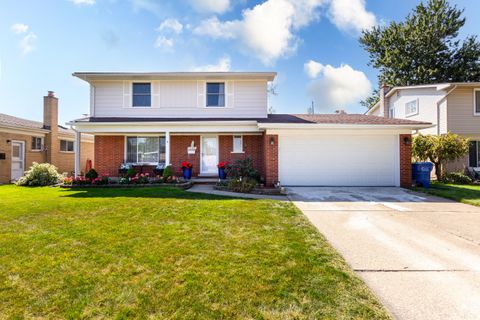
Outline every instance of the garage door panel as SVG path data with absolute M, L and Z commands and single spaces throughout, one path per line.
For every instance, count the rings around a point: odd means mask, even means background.
M 301 135 L 279 135 L 279 178 L 282 185 L 317 186 L 321 185 L 330 186 L 392 186 L 397 185 L 397 177 L 396 173 L 397 163 L 398 135 L 357 135 L 353 136 L 345 135 L 313 135 L 309 136 Z

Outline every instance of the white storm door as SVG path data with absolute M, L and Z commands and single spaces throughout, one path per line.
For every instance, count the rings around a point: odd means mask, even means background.
M 201 147 L 201 174 L 217 174 L 218 154 L 218 136 L 202 136 Z
M 12 141 L 12 145 L 11 168 L 11 180 L 14 181 L 18 180 L 19 178 L 23 176 L 24 172 L 25 152 L 25 146 L 24 142 L 20 141 Z

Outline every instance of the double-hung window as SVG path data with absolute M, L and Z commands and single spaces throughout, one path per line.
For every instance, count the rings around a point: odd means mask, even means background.
M 131 163 L 150 164 L 165 163 L 165 137 L 127 137 L 127 157 L 126 162 Z
M 43 142 L 43 138 L 39 137 L 32 137 L 32 141 L 31 148 L 32 151 L 41 151 L 42 149 Z
M 243 151 L 243 141 L 242 136 L 233 136 L 233 153 L 242 153 Z
M 470 141 L 469 154 L 469 167 L 479 167 L 480 165 L 480 141 Z
M 476 115 L 480 115 L 480 89 L 474 89 L 474 114 Z
M 206 106 L 209 107 L 225 107 L 225 83 L 221 82 L 208 82 L 206 85 Z
M 149 83 L 133 83 L 132 88 L 132 106 L 135 107 L 151 107 L 151 84 Z
M 412 116 L 418 114 L 418 99 L 415 99 L 405 104 L 405 116 Z
M 60 140 L 60 151 L 65 152 L 74 152 L 74 141 L 66 140 Z

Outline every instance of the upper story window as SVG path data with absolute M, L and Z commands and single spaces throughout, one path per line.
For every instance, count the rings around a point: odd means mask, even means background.
M 165 153 L 166 149 L 165 144 L 165 137 L 127 137 L 127 157 L 126 162 L 133 163 L 146 163 L 148 164 L 165 163 Z
M 60 151 L 65 152 L 74 152 L 74 141 L 64 140 L 60 140 Z
M 206 104 L 207 107 L 224 107 L 225 105 L 225 83 L 221 82 L 208 82 L 206 85 L 207 89 Z
M 418 114 L 418 99 L 405 103 L 405 116 L 412 116 Z
M 480 89 L 474 89 L 474 111 L 475 115 L 480 115 Z
M 41 151 L 42 149 L 43 142 L 43 138 L 39 137 L 32 137 L 32 141 L 31 148 L 32 151 Z
M 150 107 L 151 105 L 151 84 L 149 83 L 133 83 L 132 90 L 132 106 L 135 107 Z
M 395 111 L 394 107 L 390 107 L 392 108 L 389 108 L 389 118 L 395 118 Z
M 233 153 L 243 153 L 243 140 L 242 136 L 233 136 Z

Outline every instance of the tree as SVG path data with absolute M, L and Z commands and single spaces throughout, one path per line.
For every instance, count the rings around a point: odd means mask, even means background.
M 413 138 L 412 147 L 412 152 L 413 158 L 417 161 L 429 161 L 433 163 L 435 167 L 435 173 L 438 180 L 441 180 L 443 172 L 443 164 L 446 162 L 454 161 L 466 155 L 469 151 L 469 140 L 458 135 L 449 132 L 449 133 L 441 135 L 418 135 Z
M 368 64 L 379 70 L 379 84 L 387 84 L 391 86 L 401 86 L 447 82 L 471 82 L 480 80 L 480 44 L 475 36 L 468 36 L 463 41 L 458 38 L 459 32 L 465 23 L 463 11 L 452 5 L 446 0 L 428 0 L 427 4 L 421 3 L 407 16 L 403 22 L 392 22 L 386 26 L 378 26 L 363 32 L 359 42 L 368 53 L 370 60 Z M 369 96 L 362 104 L 371 107 L 378 99 Z

